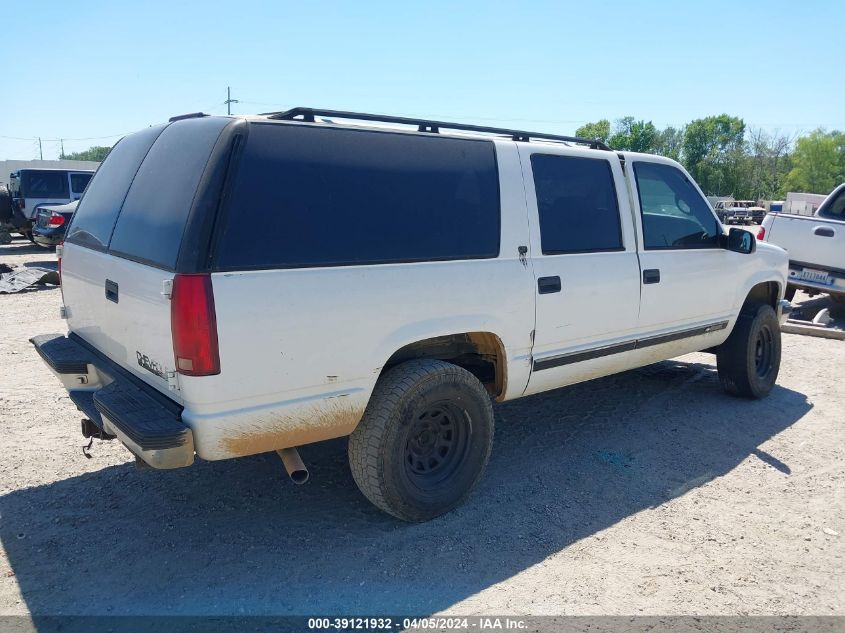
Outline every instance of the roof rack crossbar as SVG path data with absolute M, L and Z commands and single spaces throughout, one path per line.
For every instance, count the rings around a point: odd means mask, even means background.
M 400 124 L 416 126 L 419 132 L 438 133 L 440 129 L 469 131 L 508 136 L 515 141 L 529 142 L 531 138 L 538 139 L 559 141 L 587 145 L 592 149 L 611 150 L 606 144 L 596 139 L 514 130 L 509 129 L 438 121 L 416 118 L 332 110 L 327 110 L 302 107 L 297 107 L 286 111 L 269 113 L 264 114 L 267 118 L 277 120 L 300 120 L 306 122 L 314 122 L 316 117 L 321 117 Z

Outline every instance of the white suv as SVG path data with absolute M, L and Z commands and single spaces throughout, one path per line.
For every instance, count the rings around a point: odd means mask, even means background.
M 492 399 L 506 401 L 700 350 L 715 351 L 723 387 L 734 396 L 763 397 L 773 388 L 780 361 L 779 317 L 784 319 L 787 258 L 783 250 L 736 228 L 726 234 L 693 179 L 674 161 L 651 155 L 615 152 L 591 140 L 410 119 L 301 109 L 248 118 L 189 115 L 126 137 L 117 144 L 94 177 L 69 227 L 60 262 L 68 333 L 34 337 L 33 343 L 84 413 L 83 434 L 117 438 L 145 463 L 157 468 L 188 466 L 195 457 L 217 460 L 277 450 L 296 477 L 305 478 L 295 447 L 346 435 L 352 473 L 365 496 L 382 509 L 403 520 L 423 521 L 455 508 L 477 483 L 489 456 L 493 437 Z

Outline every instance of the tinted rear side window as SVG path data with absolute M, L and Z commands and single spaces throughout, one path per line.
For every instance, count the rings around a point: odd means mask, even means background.
M 41 198 L 64 198 L 68 197 L 68 175 L 66 171 L 28 170 L 21 172 L 22 184 L 21 182 L 22 197 Z
M 231 198 L 216 265 L 220 269 L 235 269 L 322 266 L 433 260 L 487 258 L 498 256 L 500 220 L 498 177 L 493 143 L 484 141 L 415 136 L 408 134 L 270 124 L 253 124 Z
M 70 176 L 71 189 L 73 193 L 83 193 L 85 189 L 92 177 L 92 174 L 75 174 L 71 173 Z
M 67 235 L 66 241 L 101 250 L 106 250 L 118 214 L 134 177 L 144 157 L 165 126 L 156 126 L 125 137 L 116 144 L 91 181 L 77 209 Z
M 606 160 L 543 154 L 532 154 L 531 161 L 539 215 L 542 251 L 545 255 L 566 253 L 623 250 L 622 238 L 615 186 L 610 165 Z
M 134 179 L 118 219 L 110 245 L 111 253 L 169 269 L 174 268 L 192 202 L 212 150 L 222 130 L 231 120 L 224 118 L 196 118 L 173 123 L 162 132 L 149 151 Z

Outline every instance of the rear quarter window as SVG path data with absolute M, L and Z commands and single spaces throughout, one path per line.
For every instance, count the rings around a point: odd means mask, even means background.
M 223 270 L 348 265 L 497 257 L 499 250 L 500 212 L 497 167 L 493 142 L 386 132 L 257 123 L 251 125 L 247 145 L 236 176 L 217 251 L 215 268 Z
M 106 250 L 118 215 L 133 179 L 142 161 L 164 126 L 156 126 L 125 137 L 116 144 L 95 174 L 79 204 L 67 234 L 66 241 L 98 250 Z
M 113 254 L 168 269 L 175 268 L 180 245 L 195 194 L 212 150 L 222 130 L 232 120 L 225 118 L 196 118 L 176 122 L 167 127 L 157 138 L 141 164 L 127 194 L 111 240 L 109 251 Z

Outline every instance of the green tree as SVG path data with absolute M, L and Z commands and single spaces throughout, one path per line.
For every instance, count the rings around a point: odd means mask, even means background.
M 745 154 L 744 140 L 745 132 L 745 124 L 742 119 L 724 114 L 693 120 L 685 127 L 682 157 L 686 167 L 706 193 L 719 195 L 735 192 L 741 183 L 738 171 Z
M 820 128 L 796 141 L 792 159 L 792 167 L 786 176 L 782 185 L 782 192 L 795 191 L 827 194 L 838 185 L 845 181 L 845 134 L 838 131 L 826 132 Z
M 596 122 L 590 122 L 578 128 L 574 134 L 579 137 L 597 140 L 607 144 L 610 134 L 610 122 L 606 119 L 602 119 Z
M 671 158 L 675 160 L 680 160 L 681 153 L 683 148 L 684 130 L 669 126 L 659 132 L 658 133 L 655 146 L 655 153 Z
M 60 158 L 71 160 L 78 160 L 102 162 L 111 150 L 111 147 L 103 146 L 93 146 L 83 151 L 66 154 L 62 154 Z
M 640 152 L 654 152 L 657 147 L 658 131 L 651 121 L 635 120 L 634 117 L 627 116 L 615 122 L 613 135 L 608 139 L 608 143 L 613 149 Z

